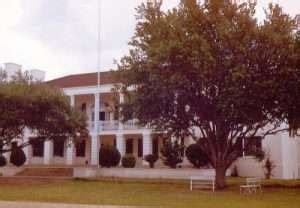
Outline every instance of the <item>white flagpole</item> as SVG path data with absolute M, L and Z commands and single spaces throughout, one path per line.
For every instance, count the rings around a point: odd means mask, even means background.
M 97 11 L 98 15 L 97 24 L 97 85 L 99 89 L 100 87 L 100 78 L 101 62 L 101 0 L 97 0 Z

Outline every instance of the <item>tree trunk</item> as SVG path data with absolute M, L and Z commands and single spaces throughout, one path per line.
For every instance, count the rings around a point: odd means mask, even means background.
M 225 178 L 226 176 L 226 169 L 224 165 L 220 164 L 219 163 L 215 169 L 215 177 L 216 189 L 224 189 L 226 186 Z

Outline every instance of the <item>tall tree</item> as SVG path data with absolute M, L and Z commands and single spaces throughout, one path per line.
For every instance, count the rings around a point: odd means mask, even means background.
M 137 10 L 137 22 L 135 34 L 130 43 L 131 48 L 129 54 L 123 57 L 119 65 L 117 74 L 122 83 L 121 89 L 126 96 L 125 102 L 121 107 L 124 120 L 136 117 L 142 125 L 151 125 L 155 130 L 164 131 L 179 136 L 189 135 L 196 140 L 201 140 L 202 149 L 207 155 L 216 172 L 216 183 L 218 188 L 225 188 L 225 172 L 242 153 L 241 144 L 243 139 L 274 134 L 278 132 L 290 130 L 288 124 L 292 127 L 297 128 L 299 113 L 299 99 L 296 93 L 299 92 L 299 69 L 295 65 L 295 22 L 291 17 L 283 12 L 280 6 L 270 4 L 263 22 L 259 22 L 255 17 L 256 4 L 249 1 L 245 3 L 238 3 L 234 1 L 206 0 L 201 2 L 194 0 L 183 0 L 177 7 L 167 11 L 161 10 L 161 1 L 149 1 L 140 5 Z M 252 143 L 249 139 L 245 143 L 246 147 Z
M 0 149 L 0 153 L 11 151 L 11 144 L 14 139 L 21 139 L 23 136 L 25 128 L 26 128 L 33 132 L 35 136 L 33 139 L 51 140 L 56 139 L 76 138 L 87 134 L 86 125 L 86 117 L 71 106 L 68 99 L 61 90 L 50 87 L 43 83 L 36 82 L 32 82 L 25 76 L 18 74 L 11 82 L 4 81 L 0 82 L 0 140 L 2 149 Z M 30 142 L 24 142 L 19 144 L 19 147 L 23 147 L 30 144 Z

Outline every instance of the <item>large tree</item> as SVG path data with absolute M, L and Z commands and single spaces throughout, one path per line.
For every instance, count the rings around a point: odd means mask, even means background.
M 182 1 L 177 7 L 167 11 L 161 9 L 162 1 L 156 0 L 141 4 L 138 8 L 137 21 L 135 34 L 130 43 L 131 48 L 129 54 L 123 57 L 118 67 L 118 75 L 122 83 L 120 87 L 126 95 L 125 103 L 121 107 L 123 114 L 124 120 L 136 117 L 142 125 L 149 125 L 161 132 L 167 132 L 177 136 L 189 136 L 197 140 L 201 139 L 202 149 L 207 155 L 216 172 L 216 183 L 218 188 L 225 188 L 225 172 L 241 154 L 241 144 L 243 139 L 258 136 L 262 137 L 279 132 L 297 128 L 298 124 L 299 112 L 299 70 L 296 66 L 295 33 L 295 22 L 291 17 L 283 12 L 279 5 L 270 5 L 266 12 L 266 16 L 263 21 L 259 21 L 255 18 L 256 4 L 249 1 L 245 3 L 238 3 L 228 0 L 207 0 L 203 1 L 189 0 Z M 249 138 L 245 143 L 246 147 L 252 143 Z
M 86 125 L 86 117 L 70 105 L 68 97 L 64 95 L 62 91 L 49 86 L 44 83 L 34 82 L 27 77 L 19 74 L 9 82 L 4 79 L 0 82 L 0 142 L 1 144 L 0 155 L 5 152 L 12 151 L 11 144 L 16 138 L 20 140 L 19 146 L 20 148 L 28 145 L 36 139 L 44 140 L 48 140 L 72 138 L 76 138 L 87 134 Z M 25 142 L 22 138 L 26 129 L 32 132 L 34 136 L 31 141 Z

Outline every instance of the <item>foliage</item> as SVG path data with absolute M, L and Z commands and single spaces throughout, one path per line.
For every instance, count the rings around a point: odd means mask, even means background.
M 276 166 L 273 161 L 272 162 L 268 156 L 267 158 L 264 165 L 265 173 L 265 177 L 266 179 L 270 179 L 271 177 L 272 175 L 273 177 L 273 171 Z
M 2 167 L 6 165 L 7 163 L 6 158 L 2 155 L 0 155 L 0 167 Z
M 211 164 L 216 170 L 216 183 L 218 188 L 225 188 L 225 172 L 241 154 L 241 142 L 247 136 L 251 137 L 258 136 L 258 131 L 262 137 L 291 129 L 296 129 L 300 121 L 300 111 L 298 107 L 300 102 L 300 80 L 299 68 L 296 64 L 298 56 L 295 45 L 296 38 L 295 31 L 295 22 L 291 17 L 283 12 L 280 6 L 272 4 L 266 10 L 266 18 L 259 24 L 255 16 L 255 11 L 256 4 L 251 1 L 246 2 L 210 0 L 205 1 L 185 0 L 172 10 L 166 11 L 161 9 L 162 1 L 147 1 L 138 8 L 136 31 L 131 41 L 129 54 L 123 57 L 120 62 L 116 73 L 122 84 L 117 87 L 125 93 L 125 104 L 120 104 L 124 121 L 136 117 L 142 125 L 147 125 L 159 131 L 177 135 L 188 135 L 194 139 L 203 141 L 203 150 L 209 158 Z M 245 141 L 245 148 L 250 145 Z
M 109 145 L 102 145 L 99 152 L 99 163 L 102 167 L 106 167 L 108 168 L 118 166 L 121 158 L 121 154 L 120 153 L 117 149 L 116 147 Z
M 261 149 L 257 150 L 251 155 L 254 155 L 258 162 L 261 162 L 265 159 L 266 155 L 265 151 Z
M 26 161 L 26 156 L 24 152 L 21 148 L 17 147 L 16 147 L 12 149 L 10 157 L 10 163 L 11 163 L 18 167 L 23 166 Z
M 149 163 L 150 168 L 154 168 L 155 161 L 156 163 L 158 159 L 158 156 L 153 154 L 149 154 L 145 156 L 144 159 L 146 161 Z
M 0 82 L 0 140 L 3 145 L 10 146 L 13 139 L 22 137 L 26 128 L 35 133 L 37 138 L 52 139 L 63 136 L 65 137 L 74 138 L 87 135 L 86 122 L 86 117 L 70 105 L 68 97 L 60 90 L 46 84 L 37 82 L 32 82 L 25 76 L 19 75 L 9 82 Z M 11 149 L 6 149 L 4 147 L 0 153 L 11 151 Z M 24 143 L 19 146 L 22 147 L 28 145 L 28 143 Z
M 161 149 L 162 159 L 165 165 L 169 166 L 171 168 L 176 168 L 178 164 L 183 162 L 182 158 L 182 154 L 184 147 L 184 146 L 179 144 L 177 141 L 173 142 L 170 140 L 168 141 L 166 141 Z
M 186 156 L 189 161 L 194 165 L 194 167 L 198 168 L 209 165 L 209 160 L 207 156 L 203 150 L 201 149 L 201 145 L 199 143 L 195 143 L 188 146 L 186 150 Z
M 122 161 L 121 162 L 123 167 L 126 168 L 134 168 L 136 164 L 136 157 L 135 159 L 134 155 L 130 154 L 128 154 L 122 157 Z

